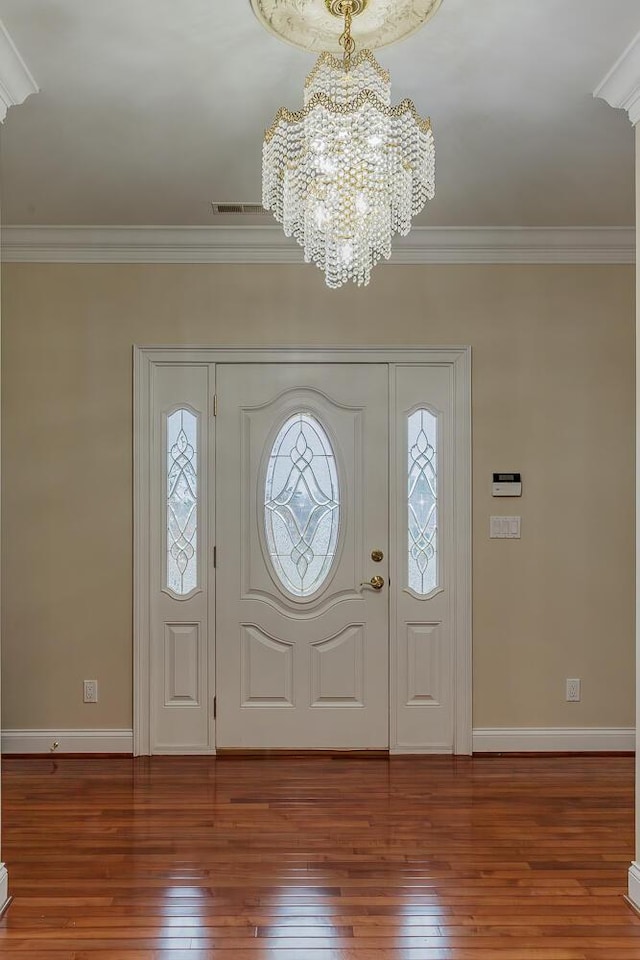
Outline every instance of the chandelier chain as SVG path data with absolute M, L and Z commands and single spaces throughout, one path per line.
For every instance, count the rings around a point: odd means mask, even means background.
M 356 48 L 355 42 L 351 34 L 351 30 L 353 17 L 353 3 L 347 0 L 344 5 L 345 29 L 339 40 L 340 45 L 344 50 L 343 59 L 346 71 L 350 69 L 352 56 Z

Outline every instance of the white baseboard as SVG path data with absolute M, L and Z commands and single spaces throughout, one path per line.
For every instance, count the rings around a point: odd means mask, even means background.
M 634 908 L 640 912 L 640 865 L 636 862 L 632 862 L 628 872 L 628 898 Z
M 86 753 L 118 753 L 131 754 L 133 750 L 133 730 L 122 729 L 72 730 L 65 729 L 39 730 L 28 730 L 6 729 L 1 732 L 2 754 L 45 754 Z M 59 745 L 54 748 L 55 742 Z
M 635 728 L 527 728 L 476 728 L 473 732 L 473 751 L 477 753 L 486 752 L 566 752 L 614 751 L 629 752 L 635 749 Z M 133 750 L 133 732 L 127 729 L 69 730 L 2 730 L 2 754 L 113 753 L 131 754 Z M 451 753 L 450 748 L 439 746 L 425 748 L 403 745 L 398 745 L 389 752 L 396 755 L 421 753 L 430 754 Z M 178 753 L 172 749 L 165 752 Z
M 473 752 L 608 752 L 629 752 L 635 750 L 635 729 L 631 727 L 627 728 L 568 728 L 476 728 L 473 732 Z
M 8 873 L 4 863 L 0 863 L 0 917 L 8 904 L 9 899 L 8 886 Z

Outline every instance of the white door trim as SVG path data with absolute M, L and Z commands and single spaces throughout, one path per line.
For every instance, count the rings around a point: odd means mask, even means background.
M 266 363 L 370 363 L 444 365 L 452 367 L 456 432 L 454 442 L 454 530 L 456 591 L 453 613 L 454 657 L 454 753 L 469 755 L 472 751 L 472 650 L 471 587 L 471 347 L 432 347 L 426 348 L 394 347 L 336 348 L 270 348 L 152 347 L 134 346 L 134 432 L 133 445 L 134 467 L 134 602 L 133 615 L 134 679 L 134 755 L 150 754 L 150 566 L 149 562 L 150 516 L 148 492 L 151 483 L 148 431 L 151 418 L 151 373 L 154 366 L 167 364 Z M 391 753 L 416 752 L 392 741 Z M 396 690 L 392 681 L 390 709 L 394 717 Z

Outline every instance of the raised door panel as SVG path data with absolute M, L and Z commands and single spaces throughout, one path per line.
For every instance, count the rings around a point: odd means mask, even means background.
M 440 624 L 407 624 L 406 639 L 404 646 L 404 663 L 406 679 L 406 705 L 427 706 L 442 706 L 442 681 L 443 677 L 442 660 L 444 654 Z
M 184 624 L 165 623 L 165 634 L 164 682 L 165 690 L 165 706 L 200 706 L 200 688 L 199 679 L 202 673 L 200 634 L 200 623 Z
M 241 707 L 253 706 L 268 707 L 293 707 L 293 644 L 284 642 L 268 635 L 255 625 L 242 625 L 241 648 Z
M 336 636 L 312 644 L 311 659 L 311 706 L 345 706 L 364 707 L 364 625 L 351 625 Z

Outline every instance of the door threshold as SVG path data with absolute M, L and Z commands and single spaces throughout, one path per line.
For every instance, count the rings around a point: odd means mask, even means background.
M 272 749 L 218 748 L 216 754 L 217 759 L 259 759 L 282 758 L 308 758 L 341 759 L 389 759 L 389 748 L 381 749 Z

